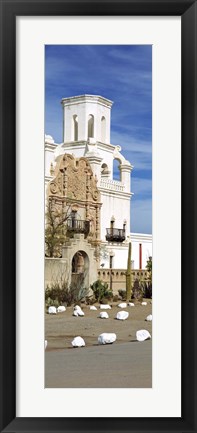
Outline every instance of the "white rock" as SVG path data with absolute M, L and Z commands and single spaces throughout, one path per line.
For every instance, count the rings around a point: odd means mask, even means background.
M 151 314 L 147 316 L 145 320 L 148 321 L 152 321 L 152 314 Z
M 76 310 L 78 314 L 78 316 L 84 316 L 85 315 L 83 311 L 80 309 L 81 310 Z
M 115 340 L 116 342 L 116 334 L 114 333 L 103 333 L 99 335 L 98 339 L 98 343 L 101 344 L 110 344 L 114 342 Z
M 75 337 L 71 343 L 73 347 L 81 347 L 85 346 L 85 342 L 83 338 L 79 336 L 78 336 L 76 337 Z
M 73 311 L 73 316 L 78 317 L 78 311 L 76 310 Z
M 81 307 L 79 305 L 75 305 L 77 306 L 74 306 L 74 310 L 81 310 Z
M 117 306 L 120 308 L 127 308 L 127 303 L 121 303 Z
M 90 306 L 90 310 L 97 310 L 97 308 L 93 305 L 94 306 Z
M 48 313 L 51 314 L 57 314 L 57 310 L 55 306 L 50 306 L 48 309 Z
M 141 305 L 146 306 L 147 304 L 147 302 L 142 302 Z
M 139 342 L 146 340 L 146 339 L 150 339 L 151 337 L 150 333 L 146 330 L 140 330 L 136 332 L 136 337 L 137 341 L 141 341 Z
M 101 318 L 108 319 L 109 317 L 108 313 L 106 312 L 100 312 L 99 318 L 100 317 Z
M 111 309 L 111 306 L 107 304 L 100 304 L 100 309 Z
M 65 306 L 59 306 L 57 309 L 57 311 L 58 313 L 66 311 L 66 310 Z
M 73 316 L 77 317 L 80 316 L 84 316 L 84 312 L 80 309 L 75 310 L 73 312 Z
M 47 340 L 45 340 L 45 350 L 47 348 L 47 344 L 48 344 Z
M 135 306 L 135 304 L 130 302 L 129 301 L 128 306 L 133 307 Z
M 121 311 L 117 313 L 116 319 L 121 320 L 125 320 L 129 317 L 129 313 L 125 311 Z

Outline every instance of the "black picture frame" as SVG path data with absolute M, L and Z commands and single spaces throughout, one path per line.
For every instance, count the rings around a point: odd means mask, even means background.
M 196 262 L 197 230 L 197 198 L 196 194 L 197 180 L 197 129 L 196 125 L 197 117 L 197 72 L 197 2 L 192 0 L 157 0 L 99 1 L 32 0 L 21 1 L 15 0 L 0 0 L 0 8 L 1 47 L 0 51 L 1 79 L 1 135 L 0 148 L 1 152 L 0 211 L 0 317 L 1 323 L 0 330 L 1 334 L 0 365 L 0 431 L 5 432 L 56 432 L 93 431 L 106 433 L 110 431 L 153 432 L 197 432 L 197 411 L 195 411 L 197 396 L 196 352 L 197 348 L 196 318 L 197 314 L 196 302 L 197 270 Z M 122 16 L 181 16 L 182 26 L 182 205 L 182 273 L 181 277 L 182 285 L 182 416 L 178 418 L 98 418 L 94 421 L 90 418 L 16 418 L 16 338 L 15 334 L 16 312 L 16 195 L 15 187 L 16 183 L 16 138 L 15 134 L 16 120 L 16 103 L 15 62 L 16 58 L 15 45 L 16 16 L 63 16 L 72 16 L 98 15 L 103 16 L 117 15 Z

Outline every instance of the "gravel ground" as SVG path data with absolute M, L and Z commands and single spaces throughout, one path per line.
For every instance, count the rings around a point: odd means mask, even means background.
M 109 319 L 99 319 L 100 310 L 97 304 L 97 311 L 91 311 L 89 306 L 81 306 L 85 314 L 83 317 L 72 317 L 73 307 L 68 307 L 65 312 L 54 315 L 45 314 L 45 337 L 48 343 L 45 353 L 45 387 L 81 388 L 96 388 L 100 387 L 105 388 L 119 387 L 124 388 L 146 388 L 152 386 L 152 340 L 148 340 L 140 343 L 136 341 L 136 331 L 140 329 L 147 329 L 152 336 L 152 322 L 145 321 L 147 315 L 152 314 L 152 304 L 148 299 L 146 307 L 136 303 L 135 307 L 128 307 L 124 310 L 117 307 L 118 303 L 112 305 L 111 310 L 106 310 L 109 315 Z M 116 334 L 117 338 L 116 342 L 111 345 L 102 346 L 98 345 L 98 336 L 104 332 L 112 332 Z M 86 346 L 82 348 L 72 348 L 71 342 L 75 336 L 80 336 L 84 338 Z M 117 320 L 116 317 L 117 312 L 123 310 L 129 312 L 129 318 L 124 321 Z

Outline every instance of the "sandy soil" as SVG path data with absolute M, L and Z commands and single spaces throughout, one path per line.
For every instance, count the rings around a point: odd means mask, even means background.
M 46 314 L 45 319 L 45 337 L 48 343 L 45 353 L 45 387 L 114 387 L 140 387 L 144 388 L 152 386 L 152 340 L 148 340 L 140 343 L 136 341 L 136 331 L 140 329 L 147 329 L 152 336 L 152 322 L 145 321 L 147 315 L 152 314 L 152 303 L 148 300 L 146 307 L 136 303 L 135 307 L 128 307 L 124 310 L 129 312 L 129 318 L 124 321 L 116 320 L 116 313 L 122 309 L 117 307 L 117 303 L 112 305 L 112 309 L 107 311 L 109 315 L 109 319 L 99 319 L 99 312 L 104 310 L 100 310 L 97 304 L 97 311 L 91 311 L 89 306 L 81 305 L 86 316 L 80 317 L 72 317 L 73 307 L 67 307 L 66 312 L 55 315 Z M 98 346 L 98 336 L 104 332 L 114 332 L 117 336 L 116 342 L 112 345 Z M 74 349 L 71 344 L 74 337 L 79 335 L 84 338 L 86 345 L 84 348 L 78 348 Z

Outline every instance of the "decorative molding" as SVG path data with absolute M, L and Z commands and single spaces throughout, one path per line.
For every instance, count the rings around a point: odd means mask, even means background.
M 135 233 L 130 233 L 129 237 L 131 240 L 132 241 L 141 242 L 143 241 L 148 242 L 152 242 L 152 234 Z
M 61 102 L 63 106 L 73 105 L 80 104 L 86 102 L 99 104 L 108 108 L 111 108 L 113 104 L 113 101 L 110 100 L 105 98 L 98 95 L 92 95 L 87 94 L 83 95 L 75 96 L 67 98 L 63 98 Z

